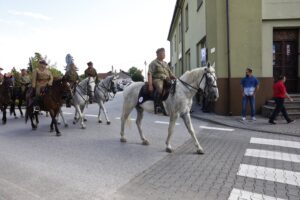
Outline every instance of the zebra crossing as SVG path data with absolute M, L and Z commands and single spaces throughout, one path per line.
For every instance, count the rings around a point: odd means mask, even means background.
M 247 163 L 241 163 L 238 171 L 236 176 L 251 179 L 265 181 L 264 188 L 268 183 L 283 184 L 289 187 L 294 187 L 295 191 L 296 191 L 291 198 L 287 195 L 281 195 L 285 197 L 285 198 L 278 196 L 272 196 L 264 194 L 263 192 L 259 193 L 245 189 L 238 188 L 239 186 L 235 185 L 230 194 L 228 200 L 275 200 L 296 199 L 300 199 L 300 151 L 299 153 L 300 146 L 300 142 L 294 141 L 263 138 L 251 137 L 249 146 L 252 147 L 247 149 L 243 157 L 254 160 L 260 160 L 264 159 L 267 162 L 283 162 L 283 164 L 296 165 L 298 169 L 294 170 L 290 170 L 280 168 L 265 166 L 260 166 L 257 161 L 255 165 Z M 254 147 L 260 147 L 258 148 L 252 148 Z

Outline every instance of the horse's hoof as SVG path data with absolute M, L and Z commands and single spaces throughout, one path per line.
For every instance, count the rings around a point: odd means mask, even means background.
M 74 126 L 76 123 L 74 120 L 73 122 Z
M 150 144 L 148 140 L 143 140 L 142 145 L 148 146 Z
M 102 123 L 102 120 L 98 120 L 98 123 Z
M 86 129 L 86 127 L 84 126 L 82 126 L 81 129 Z
M 198 149 L 197 152 L 197 154 L 201 155 L 204 154 L 204 151 L 200 149 Z
M 61 136 L 61 134 L 62 133 L 58 132 L 56 134 L 57 137 Z
M 34 131 L 37 130 L 37 127 L 32 127 L 33 132 Z
M 107 121 L 107 125 L 110 125 L 112 123 L 109 121 Z
M 169 153 L 173 153 L 173 149 L 170 148 L 166 148 L 166 152 Z
M 68 124 L 65 124 L 64 127 L 67 128 L 69 127 Z
M 126 143 L 128 141 L 124 138 L 121 138 L 120 141 L 122 143 Z
M 84 118 L 84 122 L 86 122 L 88 120 Z

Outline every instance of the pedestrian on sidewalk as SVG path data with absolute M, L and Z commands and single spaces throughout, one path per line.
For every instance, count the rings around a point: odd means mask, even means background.
M 255 105 L 256 107 L 255 100 L 255 95 L 259 88 L 259 82 L 255 76 L 253 76 L 253 71 L 249 66 L 246 70 L 246 76 L 241 80 L 242 96 L 242 121 L 246 121 L 246 110 L 248 102 L 250 103 L 251 116 L 251 120 L 255 121 L 256 120 L 255 115 Z
M 272 124 L 276 124 L 274 120 L 278 115 L 281 111 L 283 115 L 287 122 L 288 123 L 292 123 L 295 121 L 291 119 L 290 119 L 286 110 L 284 103 L 286 97 L 292 102 L 293 100 L 289 95 L 286 90 L 286 88 L 284 84 L 286 80 L 286 77 L 281 75 L 276 83 L 274 84 L 273 89 L 273 99 L 275 100 L 276 106 L 274 111 L 269 119 L 269 123 Z

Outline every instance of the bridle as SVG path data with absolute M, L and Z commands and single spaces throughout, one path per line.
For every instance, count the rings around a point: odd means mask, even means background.
M 203 93 L 206 94 L 207 89 L 212 88 L 217 88 L 217 85 L 213 83 L 216 82 L 216 79 L 211 72 L 207 71 L 202 75 L 202 76 L 200 80 L 198 86 L 197 84 L 198 88 L 195 87 L 184 81 L 179 78 L 178 79 L 183 85 L 191 91 L 193 90 L 199 93 Z M 211 74 L 214 80 L 212 84 L 211 82 L 210 84 L 209 79 L 208 74 Z M 204 89 L 201 89 L 200 86 L 202 83 L 204 79 L 205 77 L 205 85 Z
M 87 101 L 83 96 L 81 93 L 81 92 L 85 94 L 86 94 L 88 97 L 90 93 L 91 93 L 93 92 L 89 90 L 89 85 L 90 83 L 94 83 L 95 81 L 90 82 L 90 78 L 92 77 L 89 77 L 88 82 L 87 80 L 86 87 L 88 89 L 83 88 L 79 83 L 76 88 L 77 91 L 77 87 L 80 91 L 82 91 L 78 93 L 81 98 L 85 101 Z
M 110 100 L 114 99 L 115 95 L 114 93 L 113 95 L 110 93 L 113 93 L 112 88 L 113 78 L 108 82 L 107 86 L 102 82 L 98 84 L 97 85 L 96 87 L 100 89 L 100 91 L 104 94 L 105 98 L 107 97 L 106 92 L 105 92 L 101 89 L 105 89 L 103 90 L 107 91 L 108 96 L 108 100 Z

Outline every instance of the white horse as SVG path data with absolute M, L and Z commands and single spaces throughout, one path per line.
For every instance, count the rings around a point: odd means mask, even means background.
M 169 153 L 173 152 L 170 142 L 171 137 L 174 131 L 175 123 L 179 115 L 183 120 L 191 136 L 195 143 L 197 150 L 197 154 L 203 154 L 204 152 L 197 139 L 195 133 L 191 120 L 190 114 L 190 110 L 192 105 L 192 98 L 198 91 L 202 91 L 206 97 L 217 101 L 219 95 L 217 85 L 217 80 L 214 65 L 211 68 L 209 65 L 206 67 L 197 68 L 191 71 L 188 71 L 179 78 L 176 83 L 176 88 L 174 96 L 171 93 L 164 103 L 165 108 L 170 117 L 169 123 L 168 134 L 166 141 L 166 151 Z M 143 134 L 141 126 L 141 122 L 143 117 L 143 110 L 154 113 L 154 106 L 153 101 L 147 101 L 137 107 L 138 97 L 139 93 L 144 84 L 143 82 L 137 82 L 132 84 L 125 88 L 124 93 L 123 112 L 121 118 L 121 142 L 125 142 L 127 141 L 124 135 L 125 122 L 128 121 L 129 116 L 132 110 L 136 107 L 137 113 L 137 117 L 136 122 L 141 139 L 143 145 L 149 145 L 148 141 Z
M 75 115 L 74 119 L 73 124 L 76 124 L 80 119 L 82 129 L 85 129 L 86 127 L 85 123 L 84 122 L 84 110 L 85 106 L 89 103 L 89 97 L 94 98 L 95 85 L 95 78 L 91 77 L 88 77 L 81 81 L 76 87 L 76 91 L 72 99 L 72 104 L 75 108 Z M 77 113 L 79 116 L 79 118 L 77 118 Z
M 105 102 L 109 101 L 112 97 L 110 93 L 112 93 L 115 95 L 117 91 L 115 84 L 115 80 L 118 78 L 113 75 L 107 77 L 97 84 L 95 90 L 95 102 L 97 102 L 99 106 L 98 121 L 100 123 L 102 123 L 101 116 L 101 110 L 103 110 L 108 126 L 111 123 L 108 116 L 107 111 L 104 105 Z

